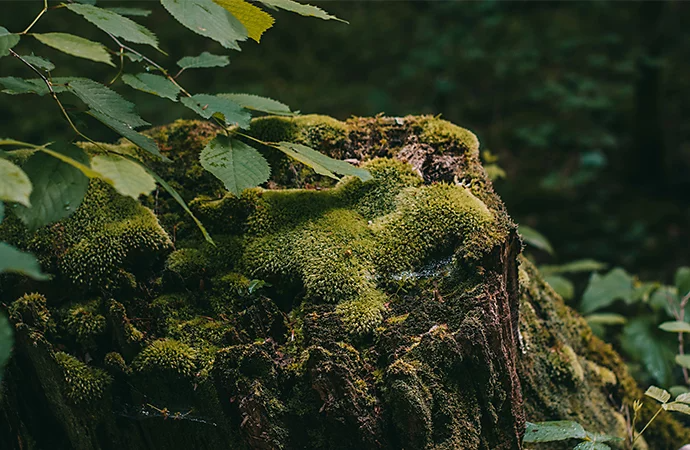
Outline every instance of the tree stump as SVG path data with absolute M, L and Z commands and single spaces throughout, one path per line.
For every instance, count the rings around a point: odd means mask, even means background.
M 573 419 L 594 431 L 620 433 L 625 424 L 618 408 L 641 394 L 619 357 L 544 283 L 537 270 L 520 256 L 521 243 L 514 225 L 481 166 L 478 141 L 472 133 L 435 117 L 357 118 L 342 122 L 320 116 L 255 118 L 248 133 L 265 141 L 301 143 L 369 169 L 372 181 L 346 177 L 337 182 L 320 176 L 269 148 L 261 148 L 274 172 L 268 185 L 234 196 L 198 164 L 198 153 L 217 132 L 210 124 L 182 121 L 149 132 L 174 163 L 155 162 L 125 141 L 117 149 L 143 159 L 176 187 L 211 233 L 215 244 L 205 242 L 192 221 L 171 201 L 156 192 L 140 204 L 117 195 L 109 186 L 93 180 L 82 206 L 69 219 L 30 234 L 11 215 L 0 227 L 0 238 L 39 255 L 54 279 L 44 284 L 5 275 L 0 290 L 16 329 L 16 348 L 6 376 L 0 412 L 0 446 L 4 449 L 406 449 L 520 449 L 526 420 Z M 666 416 L 648 432 L 654 449 L 676 449 L 688 439 L 688 431 Z

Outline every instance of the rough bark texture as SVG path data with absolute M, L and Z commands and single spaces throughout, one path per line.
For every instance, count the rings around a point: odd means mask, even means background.
M 323 116 L 255 119 L 250 133 L 266 141 L 291 141 L 306 144 L 340 159 L 356 160 L 373 173 L 371 182 L 348 177 L 335 184 L 265 148 L 274 172 L 269 187 L 246 191 L 239 199 L 225 192 L 220 183 L 198 166 L 198 154 L 215 132 L 207 123 L 180 122 L 150 132 L 175 164 L 149 162 L 178 189 L 214 235 L 215 247 L 203 241 L 192 222 L 170 201 L 153 194 L 142 207 L 94 181 L 83 204 L 73 217 L 32 235 L 25 232 L 11 216 L 0 226 L 0 237 L 39 254 L 46 268 L 56 274 L 54 281 L 39 284 L 11 277 L 3 277 L 0 294 L 17 329 L 17 343 L 0 404 L 0 448 L 5 449 L 431 449 L 519 449 L 526 420 L 577 419 L 594 431 L 620 432 L 620 404 L 640 396 L 618 355 L 592 335 L 585 322 L 563 304 L 520 253 L 521 246 L 514 226 L 481 167 L 477 140 L 470 132 L 433 117 L 353 119 L 344 123 Z M 650 432 L 658 449 L 670 449 L 688 437 L 687 431 L 666 417 Z M 118 149 L 147 159 L 126 143 Z

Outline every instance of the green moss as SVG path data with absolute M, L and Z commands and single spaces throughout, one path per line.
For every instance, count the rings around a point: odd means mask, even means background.
M 455 125 L 450 122 L 434 117 L 426 117 L 420 119 L 416 124 L 420 129 L 419 133 L 420 141 L 431 145 L 438 146 L 443 150 L 443 146 L 451 145 L 458 145 L 464 150 L 475 156 L 479 156 L 479 142 L 476 136 L 470 131 Z
M 143 350 L 134 360 L 132 364 L 133 369 L 139 373 L 162 372 L 190 378 L 195 372 L 197 367 L 196 363 L 197 353 L 194 349 L 185 344 L 173 339 L 161 339 L 153 342 Z
M 492 213 L 483 202 L 477 199 L 467 188 L 443 184 L 428 185 L 415 190 L 408 190 L 400 196 L 396 210 L 374 222 L 372 228 L 377 236 L 379 252 L 379 269 L 385 273 L 393 273 L 412 269 L 432 256 L 457 248 L 461 251 L 461 255 L 467 258 L 479 258 L 500 242 L 498 234 L 492 227 L 494 220 Z
M 127 365 L 123 357 L 120 353 L 115 352 L 111 352 L 106 354 L 104 358 L 104 364 L 112 374 L 124 375 L 128 375 L 132 372 L 131 368 Z
M 346 124 L 330 117 L 318 115 L 305 115 L 292 118 L 288 117 L 266 117 L 253 120 L 250 129 L 252 135 L 262 140 L 269 142 L 292 141 L 316 148 L 325 146 L 330 148 L 337 147 L 338 142 L 347 137 L 348 129 Z
M 106 318 L 97 312 L 101 301 L 97 299 L 84 304 L 74 305 L 68 309 L 63 320 L 63 325 L 68 334 L 73 335 L 80 344 L 91 344 L 95 336 L 104 333 L 106 326 Z
M 371 332 L 382 322 L 384 306 L 388 298 L 385 294 L 377 290 L 372 290 L 364 293 L 354 300 L 345 301 L 340 303 L 336 309 L 336 311 L 341 317 L 348 331 L 355 334 L 366 334 Z
M 15 323 L 24 323 L 44 332 L 53 326 L 50 312 L 47 307 L 46 299 L 43 295 L 36 293 L 32 293 L 24 295 L 12 303 L 9 308 L 9 315 L 11 320 Z
M 50 228 L 44 228 L 27 240 L 26 247 L 45 258 L 54 258 L 57 262 L 57 266 L 62 273 L 75 284 L 88 288 L 109 289 L 123 285 L 131 285 L 132 280 L 129 272 L 136 272 L 148 267 L 149 263 L 170 247 L 171 243 L 167 235 L 161 228 L 152 212 L 138 204 L 135 200 L 119 195 L 109 186 L 98 180 L 93 180 L 82 204 L 72 216 Z
M 57 352 L 54 356 L 55 360 L 62 370 L 63 378 L 63 389 L 64 393 L 68 399 L 75 403 L 92 403 L 97 401 L 102 398 L 106 390 L 110 386 L 112 379 L 103 371 L 96 368 L 90 367 L 78 360 L 74 357 L 63 352 Z
M 112 300 L 109 305 L 109 314 L 113 321 L 113 325 L 116 329 L 116 336 L 124 340 L 126 344 L 136 344 L 142 342 L 144 339 L 144 333 L 137 329 L 131 322 L 126 312 L 125 306 L 116 301 Z

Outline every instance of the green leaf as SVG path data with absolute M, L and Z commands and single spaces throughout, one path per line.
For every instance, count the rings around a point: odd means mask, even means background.
M 183 69 L 211 68 L 212 67 L 224 67 L 230 64 L 229 57 L 224 55 L 215 55 L 208 52 L 202 52 L 199 56 L 191 57 L 189 56 L 181 58 L 176 64 Z
M 152 11 L 138 8 L 118 7 L 110 7 L 105 9 L 124 16 L 143 17 L 148 17 Z
M 42 273 L 38 262 L 33 254 L 21 251 L 10 245 L 4 242 L 0 242 L 0 273 L 9 272 L 27 276 L 36 280 L 46 280 L 50 278 L 47 274 Z
M 24 205 L 30 208 L 30 196 L 32 189 L 32 185 L 30 179 L 22 169 L 8 160 L 0 159 L 0 192 L 0 201 L 16 202 Z
M 680 394 L 675 398 L 675 402 L 679 402 L 689 404 L 690 402 L 690 392 L 687 391 L 687 387 L 682 386 L 684 387 L 680 387 L 685 389 L 685 392 L 684 392 Z
M 690 324 L 686 322 L 682 321 L 668 321 L 670 322 L 665 322 L 659 325 L 660 329 L 668 332 L 679 333 L 690 333 Z
M 586 438 L 592 442 L 596 443 L 600 443 L 618 441 L 623 441 L 623 439 L 619 437 L 605 434 L 600 434 L 587 432 Z
M 180 88 L 168 79 L 162 76 L 148 73 L 139 73 L 141 74 L 134 75 L 126 74 L 122 76 L 122 81 L 126 84 L 135 89 L 175 101 L 177 101 L 177 97 L 180 91 Z
M 44 81 L 40 79 L 22 79 L 14 77 L 0 77 L 0 84 L 4 85 L 3 93 L 14 95 L 30 93 L 37 94 L 41 96 L 50 92 Z
M 582 426 L 578 423 L 573 421 L 549 421 L 551 422 L 526 423 L 526 431 L 524 437 L 523 442 L 528 443 L 553 442 L 576 438 L 581 439 L 586 438 L 586 433 Z
M 275 21 L 272 16 L 256 6 L 243 0 L 214 0 L 214 2 L 228 11 L 244 25 L 247 31 L 248 37 L 258 42 L 265 31 L 272 27 Z
M 347 175 L 355 176 L 366 182 L 372 179 L 371 174 L 365 169 L 358 168 L 344 161 L 334 159 L 315 150 L 303 145 L 289 142 L 280 142 L 274 147 L 292 158 L 314 169 L 316 173 L 338 179 L 334 174 Z
M 250 113 L 233 101 L 217 96 L 205 94 L 198 94 L 191 97 L 182 97 L 181 102 L 187 107 L 206 119 L 210 119 L 214 115 L 222 120 L 228 125 L 232 125 L 236 124 L 241 128 L 248 128 L 251 117 Z
M 619 299 L 623 300 L 627 302 L 631 302 L 634 294 L 632 277 L 624 270 L 620 268 L 615 268 L 607 274 L 602 276 L 596 273 L 592 274 L 588 285 L 583 295 L 580 309 L 582 313 L 586 314 L 610 305 Z
M 270 175 L 270 168 L 266 160 L 257 150 L 238 140 L 228 138 L 224 136 L 217 136 L 203 149 L 200 155 L 201 165 L 224 183 L 226 189 L 238 197 L 244 189 L 255 187 L 267 181 Z
M 621 339 L 621 346 L 630 359 L 641 362 L 644 368 L 655 381 L 665 386 L 671 384 L 672 378 L 672 372 L 674 367 L 672 363 L 675 353 L 674 340 L 672 336 L 659 330 L 653 318 L 643 317 L 631 318 L 623 328 Z
M 45 33 L 41 34 L 32 34 L 36 39 L 46 45 L 73 56 L 107 64 L 111 66 L 115 67 L 110 55 L 107 50 L 102 44 L 91 41 L 75 35 L 64 33 Z
M 6 56 L 10 54 L 9 50 L 19 43 L 20 39 L 20 35 L 10 33 L 8 30 L 0 26 L 0 57 Z
M 676 355 L 674 359 L 677 364 L 685 368 L 686 368 L 690 369 L 690 355 L 684 354 L 682 355 Z
M 667 391 L 656 386 L 650 386 L 647 390 L 644 395 L 649 397 L 663 404 L 669 401 L 672 395 Z
M 690 415 L 690 406 L 686 404 L 682 403 L 677 403 L 673 402 L 671 403 L 667 403 L 662 406 L 664 410 L 671 411 L 680 412 L 687 415 Z
M 105 32 L 130 42 L 149 45 L 159 50 L 157 37 L 148 29 L 126 17 L 122 16 L 111 10 L 104 9 L 89 5 L 73 4 L 65 5 L 71 11 L 82 16 L 87 20 Z
M 573 448 L 573 450 L 611 450 L 611 447 L 603 443 L 590 441 L 586 441 L 580 443 Z
M 584 317 L 590 325 L 594 324 L 605 325 L 621 325 L 626 323 L 627 319 L 623 316 L 618 314 L 610 313 L 601 313 L 597 314 L 592 314 Z
M 89 79 L 79 78 L 68 78 L 67 83 L 70 90 L 88 106 L 93 110 L 102 114 L 108 116 L 133 128 L 148 125 L 150 124 L 143 120 L 134 110 L 134 104 L 126 100 L 119 94 L 102 84 Z
M 13 343 L 13 338 L 12 327 L 4 314 L 0 314 L 0 384 L 2 381 L 3 371 L 5 366 L 11 355 Z
M 42 152 L 35 152 L 27 161 L 23 167 L 24 172 L 28 175 L 33 185 L 33 190 L 30 196 L 31 207 L 27 208 L 18 204 L 14 210 L 17 216 L 32 230 L 44 225 L 58 221 L 71 215 L 80 205 L 88 187 L 89 182 L 87 177 L 78 169 L 60 160 Z M 82 150 L 75 146 L 69 146 L 60 150 L 64 155 L 83 164 L 88 164 L 88 159 Z
M 64 151 L 55 151 L 45 147 L 40 147 L 37 149 L 72 166 L 81 171 L 83 174 L 89 178 L 100 178 L 107 182 L 107 183 L 112 184 L 112 180 L 105 178 L 100 174 L 92 169 L 87 165 L 80 162 L 66 155 Z M 60 146 L 61 149 L 63 149 L 67 146 L 72 146 L 72 144 L 65 144 Z
M 150 137 L 137 132 L 133 128 L 127 124 L 99 112 L 91 110 L 92 111 L 87 111 L 87 113 L 130 141 L 144 150 L 166 161 L 170 160 L 159 152 L 160 151 L 155 141 Z
M 574 287 L 572 283 L 567 278 L 557 275 L 544 275 L 545 281 L 562 297 L 567 300 L 574 298 Z
M 687 295 L 690 291 L 690 267 L 681 267 L 677 269 L 674 278 L 674 284 L 678 291 L 678 296 L 681 298 Z
M 260 0 L 262 3 L 271 7 L 278 8 L 299 14 L 303 16 L 313 17 L 325 20 L 336 20 L 347 23 L 347 22 L 327 13 L 323 10 L 315 6 L 304 4 L 291 0 Z
M 547 238 L 540 233 L 534 229 L 525 225 L 520 225 L 518 231 L 522 238 L 525 243 L 534 247 L 538 249 L 543 250 L 552 255 L 555 253 L 553 248 Z
M 218 94 L 219 97 L 225 98 L 233 101 L 247 109 L 263 112 L 275 115 L 284 115 L 288 116 L 295 115 L 287 105 L 272 99 L 250 94 L 229 94 Z
M 591 272 L 603 270 L 607 268 L 607 264 L 591 259 L 583 259 L 559 265 L 543 265 L 538 268 L 542 274 L 557 274 L 568 273 Z
M 222 7 L 216 4 L 211 0 L 161 0 L 161 3 L 175 19 L 193 32 L 212 39 L 218 42 L 225 48 L 239 50 L 238 41 L 244 41 L 248 36 L 247 31 L 240 21 Z
M 113 186 L 120 194 L 134 198 L 136 200 L 141 195 L 147 195 L 153 191 L 156 185 L 154 179 L 141 165 L 129 160 L 116 155 L 100 155 L 92 158 L 91 164 L 94 170 L 113 181 Z
M 184 200 L 175 189 L 171 187 L 168 183 L 149 168 L 145 167 L 147 171 L 156 181 L 159 184 L 168 192 L 183 209 L 192 219 L 194 221 L 204 237 L 206 241 L 213 245 L 215 245 L 214 241 L 208 233 L 203 224 L 192 212 Z
M 28 62 L 34 66 L 47 72 L 49 72 L 55 68 L 54 64 L 48 60 L 44 58 L 37 56 L 32 53 L 32 55 L 22 56 L 23 59 Z

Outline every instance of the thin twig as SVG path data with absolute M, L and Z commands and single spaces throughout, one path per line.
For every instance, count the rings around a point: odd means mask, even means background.
M 48 8 L 48 0 L 44 0 L 44 5 L 42 10 L 25 30 L 18 34 L 24 35 L 28 33 L 28 32 L 38 21 L 47 10 Z
M 134 49 L 128 46 L 123 43 L 113 35 L 111 33 L 107 33 L 121 49 L 124 49 L 140 57 L 147 62 L 156 68 L 169 80 L 176 86 L 180 89 L 180 91 L 188 97 L 192 97 L 192 95 L 187 91 L 171 76 L 169 74 L 167 70 L 148 57 Z

